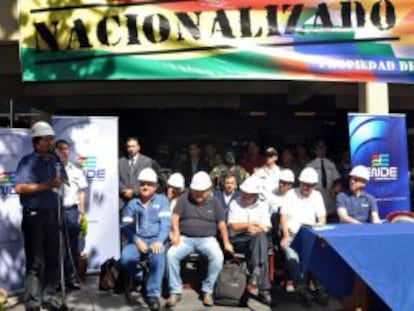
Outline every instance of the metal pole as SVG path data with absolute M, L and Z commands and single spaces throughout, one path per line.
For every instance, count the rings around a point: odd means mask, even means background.
M 14 103 L 13 99 L 10 99 L 9 102 L 9 122 L 10 128 L 13 128 L 14 126 Z

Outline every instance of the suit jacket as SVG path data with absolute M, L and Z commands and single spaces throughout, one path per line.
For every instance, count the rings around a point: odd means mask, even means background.
M 120 205 L 122 209 L 126 202 L 122 199 L 121 193 L 123 190 L 128 188 L 133 190 L 135 196 L 138 195 L 138 184 L 139 184 L 137 179 L 139 174 L 143 169 L 148 167 L 152 167 L 152 159 L 142 154 L 139 154 L 138 158 L 133 167 L 132 171 L 130 173 L 129 162 L 129 157 L 121 157 L 119 160 L 119 187 Z
M 189 160 L 182 163 L 182 165 L 180 167 L 180 171 L 183 175 L 185 179 L 185 183 L 187 187 L 190 185 L 193 174 L 191 163 L 191 160 Z M 203 171 L 207 171 L 205 172 L 209 173 L 209 168 L 208 164 L 201 159 L 200 158 L 197 166 L 196 171 L 196 172 Z

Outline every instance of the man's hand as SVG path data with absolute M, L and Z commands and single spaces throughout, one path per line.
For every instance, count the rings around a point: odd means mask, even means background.
M 224 250 L 231 254 L 234 254 L 234 250 L 233 245 L 229 242 L 225 243 L 224 244 Z
M 122 191 L 122 195 L 125 200 L 129 200 L 132 199 L 132 198 L 134 194 L 132 189 L 126 189 Z
M 138 249 L 141 253 L 147 253 L 148 251 L 148 245 L 143 241 L 138 239 L 136 242 L 136 245 Z
M 289 237 L 283 237 L 280 242 L 280 246 L 284 249 L 286 249 L 288 247 L 289 241 Z
M 63 183 L 63 180 L 61 178 L 55 177 L 53 180 L 48 183 L 49 189 L 60 188 Z
M 171 243 L 173 246 L 177 246 L 180 242 L 180 234 L 173 234 L 171 239 Z
M 152 252 L 156 254 L 158 254 L 162 253 L 163 249 L 164 249 L 163 244 L 159 241 L 157 241 L 153 243 L 150 247 Z
M 262 228 L 258 224 L 254 223 L 253 224 L 249 224 L 247 230 L 247 232 L 251 233 L 253 235 L 258 234 L 256 233 L 262 232 Z

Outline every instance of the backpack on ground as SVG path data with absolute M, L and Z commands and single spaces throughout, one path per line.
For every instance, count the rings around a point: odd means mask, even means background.
M 116 266 L 117 261 L 112 257 L 112 258 L 108 259 L 102 264 L 100 268 L 99 283 L 99 290 L 111 290 L 115 288 L 118 280 L 119 278 L 119 272 Z
M 219 275 L 218 279 L 216 283 L 214 294 L 214 300 L 215 304 L 219 305 L 228 306 L 242 306 L 246 305 L 247 301 L 246 290 L 247 279 L 246 270 L 246 262 L 232 261 L 225 263 Z

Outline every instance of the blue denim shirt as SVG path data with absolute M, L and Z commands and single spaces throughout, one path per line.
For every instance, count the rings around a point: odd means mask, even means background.
M 146 209 L 139 198 L 135 198 L 129 201 L 123 212 L 123 221 L 121 227 L 122 235 L 127 239 L 129 243 L 134 242 L 139 239 L 151 239 L 155 238 L 159 241 L 163 243 L 167 241 L 171 227 L 171 214 L 168 200 L 165 195 L 155 194 L 151 199 L 149 204 Z M 125 221 L 128 217 L 132 217 L 133 223 L 135 226 L 135 230 L 133 230 L 133 226 Z
M 17 168 L 15 179 L 15 184 L 46 183 L 52 181 L 56 176 L 56 169 L 57 157 L 52 154 L 49 158 L 45 158 L 34 152 L 23 157 L 20 161 Z M 58 195 L 52 190 L 44 190 L 44 191 L 28 194 L 20 195 L 20 201 L 23 208 L 29 208 L 35 210 L 44 210 L 58 207 Z M 60 175 L 65 176 L 63 167 Z

